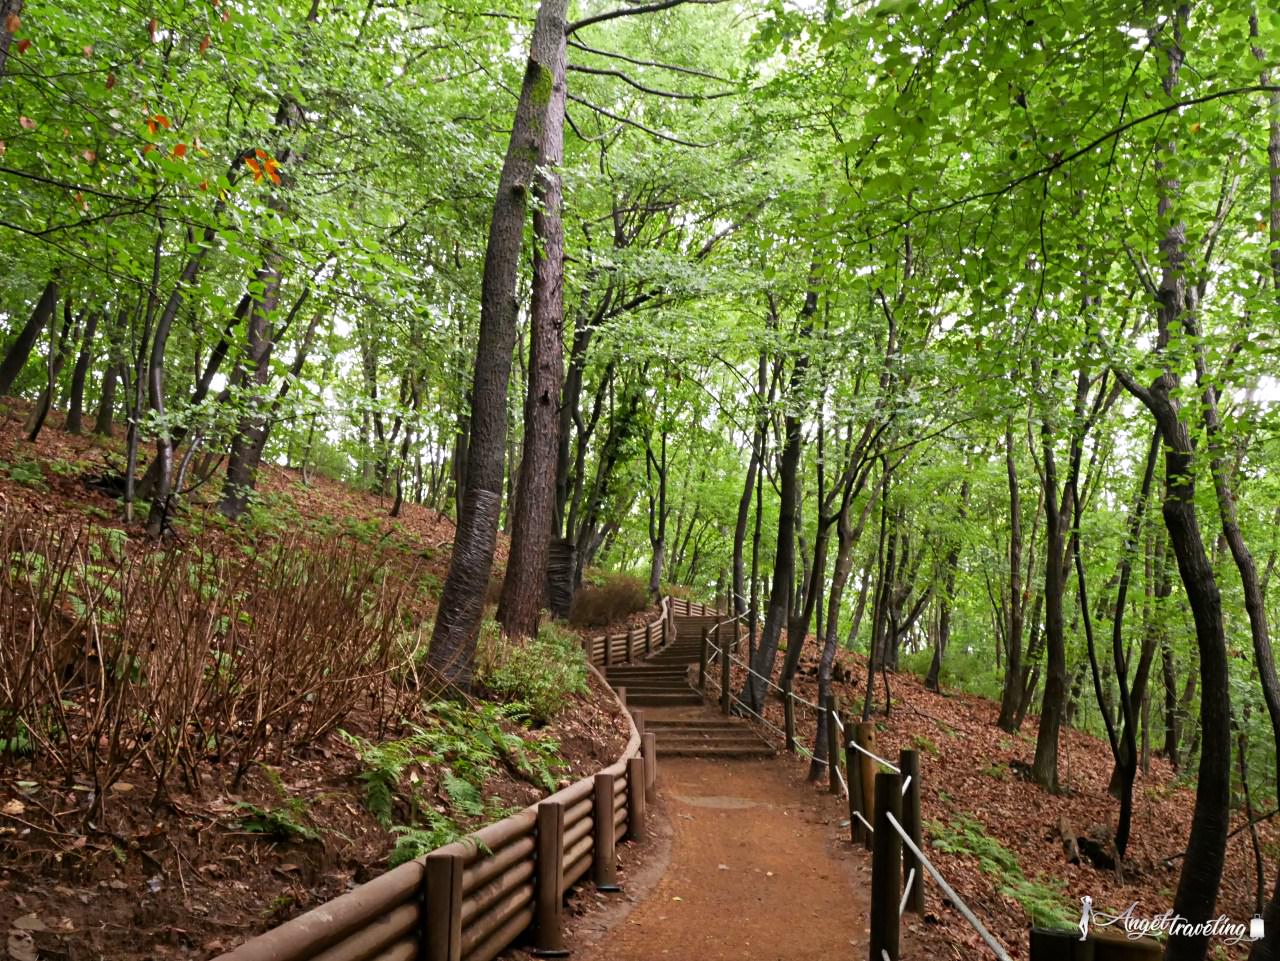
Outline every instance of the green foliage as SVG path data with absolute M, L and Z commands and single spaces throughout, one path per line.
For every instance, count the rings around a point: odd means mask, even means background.
M 978 820 L 960 814 L 947 824 L 934 820 L 925 823 L 933 847 L 943 852 L 975 858 L 981 870 L 995 881 L 999 892 L 1020 904 L 1033 925 L 1062 927 L 1074 925 L 1073 905 L 1067 895 L 1064 882 L 1043 876 L 1033 880 L 1026 877 L 1015 854 L 989 835 Z
M 429 722 L 412 728 L 405 737 L 377 744 L 343 731 L 338 733 L 357 750 L 363 768 L 359 777 L 365 788 L 365 805 L 381 824 L 399 835 L 390 860 L 394 866 L 460 837 L 467 831 L 460 822 L 500 818 L 510 811 L 498 798 L 483 795 L 485 781 L 503 764 L 545 790 L 554 790 L 558 770 L 563 766 L 555 740 L 534 737 L 526 730 L 527 714 L 524 705 L 438 701 L 428 706 Z M 437 797 L 428 796 L 425 786 L 438 775 Z
M 308 807 L 307 801 L 303 797 L 291 794 L 276 771 L 262 764 L 258 769 L 273 787 L 279 802 L 268 807 L 246 802 L 238 802 L 234 807 L 243 813 L 239 820 L 240 830 L 263 835 L 280 844 L 295 841 L 315 841 L 320 839 L 320 834 L 305 823 Z
M 0 461 L 0 470 L 4 471 L 9 479 L 19 484 L 41 491 L 45 491 L 49 489 L 45 479 L 43 470 L 39 462 L 32 460 L 21 460 L 11 464 Z
M 494 695 L 520 704 L 537 723 L 546 723 L 561 711 L 573 697 L 587 693 L 587 668 L 585 655 L 577 636 L 550 622 L 543 624 L 536 638 L 514 639 L 503 637 L 497 624 L 487 620 L 482 626 L 476 655 L 475 676 L 477 683 Z

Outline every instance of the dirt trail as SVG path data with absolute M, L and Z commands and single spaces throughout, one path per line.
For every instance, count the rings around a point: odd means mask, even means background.
M 653 961 L 664 957 L 680 961 L 822 961 L 864 957 L 870 859 L 848 845 L 844 803 L 803 780 L 803 766 L 785 758 L 755 761 L 659 757 L 658 788 L 671 832 L 670 860 L 665 872 L 639 903 L 591 948 L 575 955 L 590 961 Z

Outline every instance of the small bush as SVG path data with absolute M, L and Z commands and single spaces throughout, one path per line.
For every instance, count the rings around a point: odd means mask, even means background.
M 572 626 L 590 628 L 604 626 L 624 619 L 650 607 L 647 584 L 636 577 L 620 574 L 595 575 L 585 581 L 575 593 L 569 619 Z
M 550 623 L 544 624 L 535 639 L 512 639 L 503 637 L 496 622 L 486 621 L 482 627 L 475 660 L 475 680 L 489 692 L 503 698 L 524 703 L 534 721 L 545 723 L 562 710 L 573 696 L 587 693 L 587 669 L 585 655 L 576 636 Z

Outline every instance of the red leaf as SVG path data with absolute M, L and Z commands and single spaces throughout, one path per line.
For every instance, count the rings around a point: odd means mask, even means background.
M 202 191 L 208 191 L 208 184 L 207 180 L 200 183 L 199 188 Z
M 148 29 L 151 42 L 156 42 L 158 34 L 158 21 L 154 18 L 152 18 L 149 23 Z
M 24 39 L 18 42 L 17 47 L 18 52 L 20 55 L 25 53 L 30 47 L 33 42 L 29 39 Z
M 116 75 L 112 72 L 108 72 L 105 84 L 107 90 L 114 88 L 116 82 Z
M 207 33 L 200 42 L 199 49 L 200 54 L 203 55 L 207 52 L 210 46 L 211 42 L 210 36 Z
M 170 129 L 170 121 L 165 115 L 157 114 L 154 118 L 155 122 L 166 129 Z
M 32 130 L 37 126 L 36 122 L 30 118 L 24 115 L 19 117 L 19 123 L 22 128 L 26 130 Z
M 187 145 L 184 143 L 177 143 L 173 149 L 173 154 L 179 158 L 185 157 L 187 150 Z
M 260 149 L 255 149 L 254 153 L 256 157 L 260 160 L 265 161 L 269 161 L 269 155 Z
M 83 56 L 87 59 L 92 58 L 94 51 L 94 47 L 91 45 L 85 45 L 82 49 Z
M 21 26 L 21 17 L 16 13 L 10 13 L 6 19 L 5 30 L 11 34 L 16 34 Z
M 83 159 L 88 163 L 91 164 L 95 163 L 97 158 L 96 152 L 90 149 L 86 149 L 82 154 Z
M 260 165 L 252 158 L 246 158 L 245 163 L 248 168 L 253 172 L 255 182 L 262 180 L 262 173 Z
M 156 149 L 155 144 L 148 144 L 144 146 L 142 153 L 145 154 L 144 155 Z

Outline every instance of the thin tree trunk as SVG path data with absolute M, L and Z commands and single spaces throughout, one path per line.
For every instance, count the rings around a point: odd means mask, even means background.
M 0 396 L 10 396 L 14 385 L 25 366 L 40 334 L 53 317 L 59 294 L 59 288 L 56 280 L 50 279 L 43 290 L 28 320 L 9 349 L 0 365 Z M 9 37 L 0 22 L 0 39 Z
M 99 311 L 91 311 L 86 324 L 71 381 L 65 429 L 70 434 L 80 434 L 82 430 L 84 392 L 87 376 L 93 358 L 93 344 L 100 316 Z

